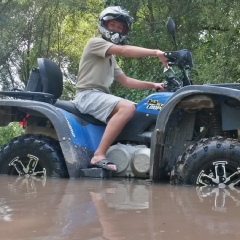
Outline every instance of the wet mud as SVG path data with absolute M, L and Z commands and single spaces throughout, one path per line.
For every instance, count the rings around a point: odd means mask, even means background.
M 113 240 L 117 239 L 172 240 L 176 239 L 189 240 L 208 239 L 215 240 L 240 239 L 240 188 L 228 188 L 224 189 L 204 187 L 200 188 L 192 187 L 174 186 L 167 184 L 150 184 L 145 181 L 138 180 L 130 181 L 125 179 L 113 180 L 85 179 L 69 180 L 70 179 L 31 178 L 7 176 L 0 176 L 0 232 L 2 240 L 19 239 L 43 240 L 80 239 L 89 239 L 94 240 L 109 239 Z

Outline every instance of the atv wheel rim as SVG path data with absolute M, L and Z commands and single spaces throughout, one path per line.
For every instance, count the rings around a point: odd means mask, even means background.
M 42 171 L 35 171 L 36 168 L 38 163 L 39 159 L 35 156 L 28 154 L 27 156 L 29 160 L 27 161 L 28 162 L 24 161 L 24 164 L 19 157 L 14 158 L 9 164 L 9 166 L 13 166 L 17 172 L 18 172 L 19 176 L 39 176 L 46 177 L 46 169 L 44 168 L 43 167 Z
M 233 167 L 229 166 L 227 161 L 215 161 L 217 162 L 213 162 L 212 166 L 208 169 L 204 170 L 201 171 L 197 178 L 196 183 L 197 185 L 212 186 L 216 186 L 216 185 L 220 188 L 224 188 L 228 186 L 232 187 L 236 185 L 240 182 L 240 166 L 235 169 Z

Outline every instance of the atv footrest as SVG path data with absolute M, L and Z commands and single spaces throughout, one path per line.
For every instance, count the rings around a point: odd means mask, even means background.
M 112 176 L 112 172 L 101 168 L 89 168 L 85 169 L 80 169 L 79 172 L 79 177 L 83 177 L 96 178 L 111 178 Z

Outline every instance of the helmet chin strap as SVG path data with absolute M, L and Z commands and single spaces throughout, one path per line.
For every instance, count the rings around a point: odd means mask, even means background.
M 114 32 L 107 30 L 104 28 L 100 26 L 99 25 L 99 30 L 101 34 L 104 39 L 111 42 L 115 44 L 121 44 L 121 42 L 123 39 L 123 38 L 120 33 L 116 32 Z
M 121 37 L 119 33 L 115 33 L 110 37 L 112 38 L 110 38 L 113 43 L 118 44 L 120 43 Z

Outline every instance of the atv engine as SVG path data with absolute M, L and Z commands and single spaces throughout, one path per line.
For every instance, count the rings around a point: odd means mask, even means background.
M 118 144 L 111 146 L 107 152 L 107 156 L 111 161 L 112 162 L 117 165 L 118 169 L 118 172 L 114 173 L 115 176 L 124 177 L 130 177 L 147 178 L 149 177 L 150 163 L 150 149 L 148 148 L 144 145 L 138 145 L 134 146 L 130 145 L 126 145 L 119 143 Z

